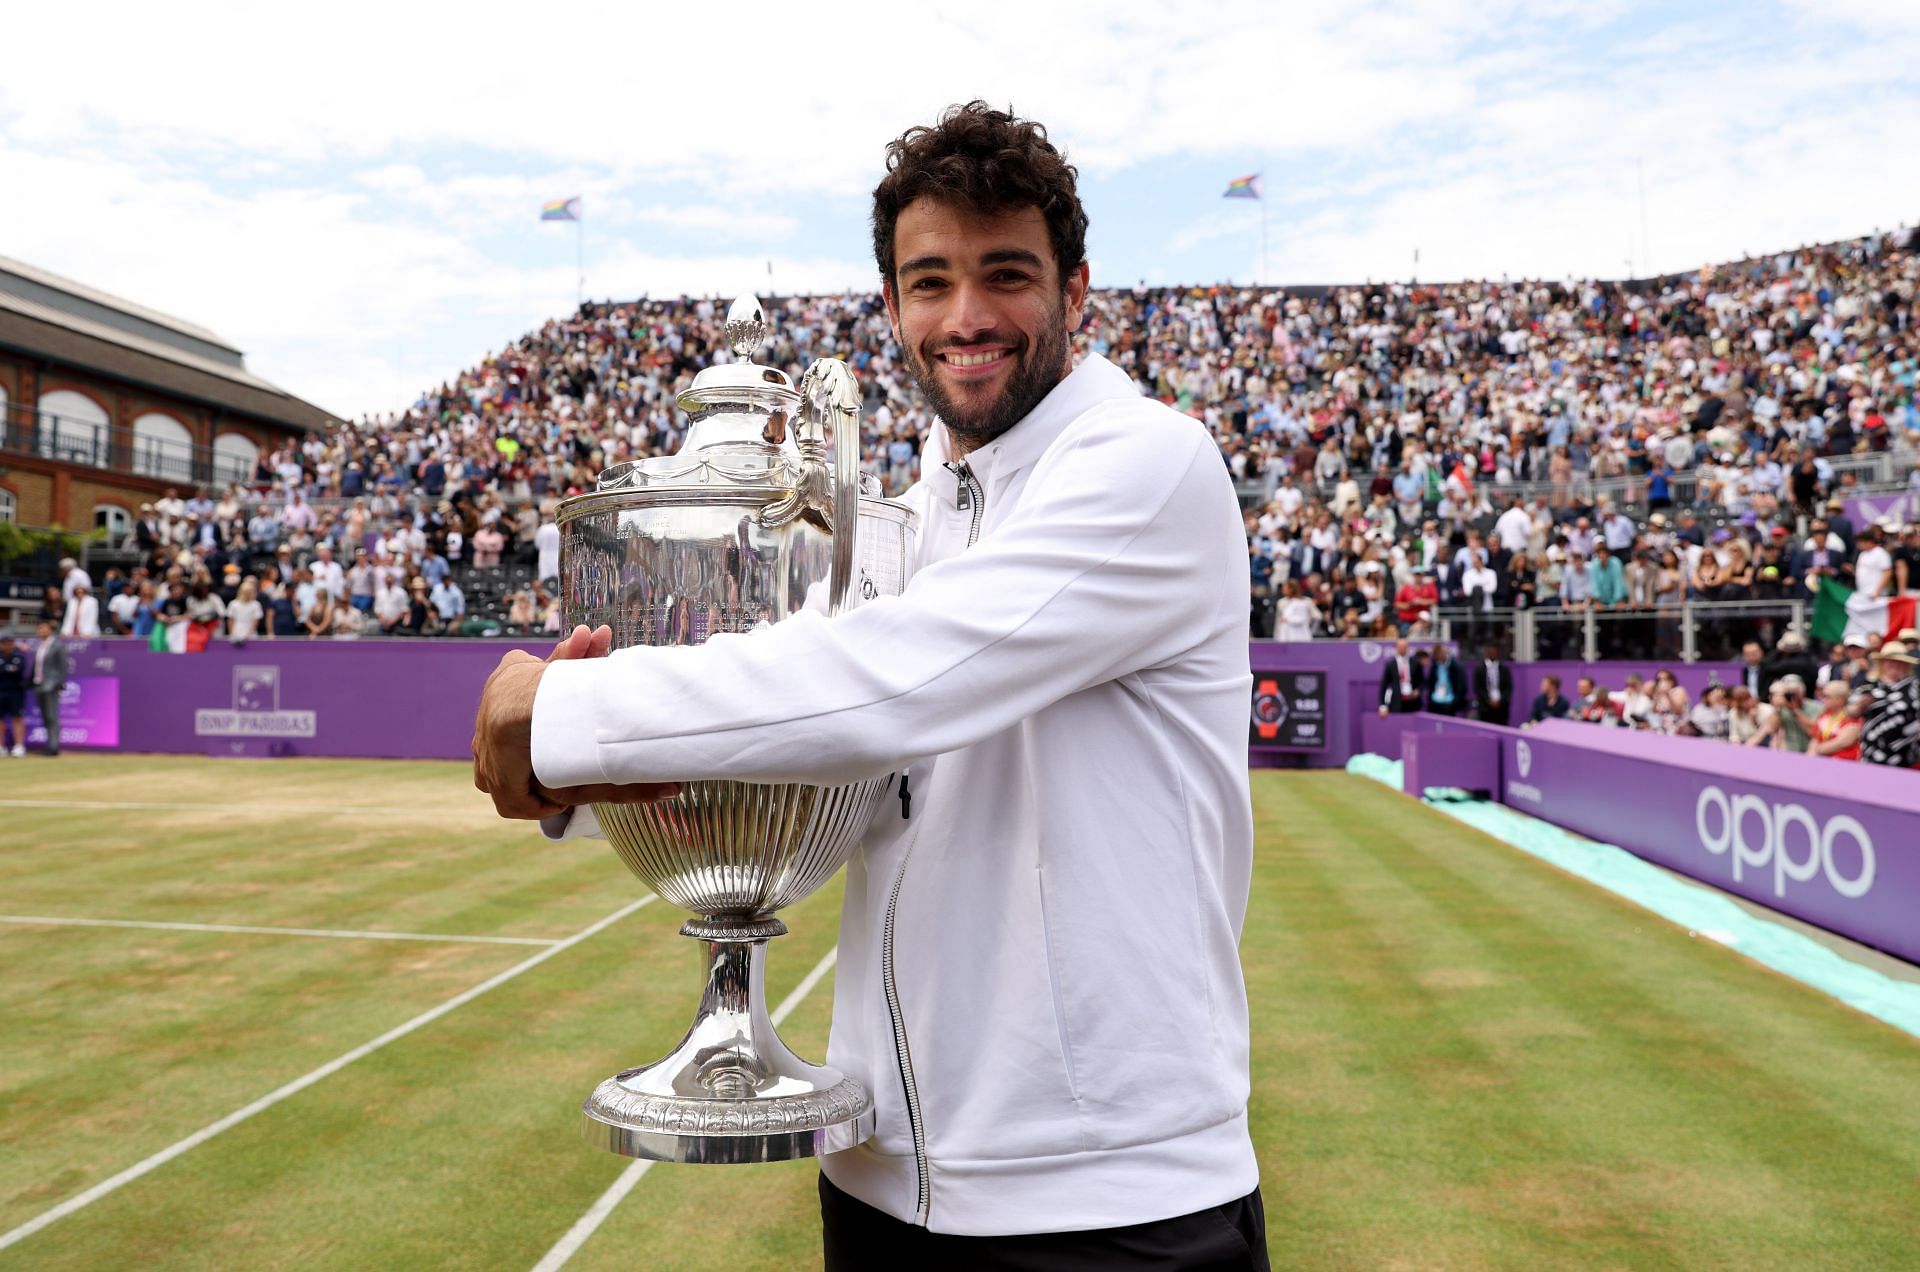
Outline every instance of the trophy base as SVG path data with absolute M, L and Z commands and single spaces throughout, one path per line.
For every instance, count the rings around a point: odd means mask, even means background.
M 624 1156 L 678 1163 L 769 1162 L 816 1156 L 853 1147 L 874 1133 L 875 1112 L 872 1099 L 859 1083 L 830 1067 L 810 1064 L 794 1055 L 779 1038 L 764 1006 L 764 942 L 785 929 L 773 918 L 744 922 L 711 917 L 690 921 L 682 931 L 706 940 L 710 964 L 708 985 L 695 1021 L 678 1048 L 657 1063 L 625 1071 L 602 1082 L 583 1105 L 583 1133 L 590 1143 Z
M 869 1096 L 855 1081 L 843 1077 L 831 1088 L 761 1098 L 663 1097 L 637 1094 L 622 1083 L 647 1071 L 632 1070 L 605 1081 L 583 1105 L 583 1134 L 591 1144 L 624 1156 L 665 1162 L 708 1164 L 772 1162 L 819 1156 L 853 1147 L 873 1135 L 876 1114 Z

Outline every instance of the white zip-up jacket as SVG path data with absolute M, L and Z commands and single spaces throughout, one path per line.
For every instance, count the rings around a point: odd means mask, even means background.
M 835 783 L 909 769 L 910 815 L 890 799 L 848 867 L 828 1061 L 875 1093 L 879 1128 L 867 1143 L 822 1160 L 838 1187 L 897 1218 L 953 1234 L 1000 1235 L 1129 1225 L 1198 1211 L 1248 1194 L 1258 1181 L 1247 1120 L 1249 1020 L 1237 949 L 1250 883 L 1252 832 L 1245 752 L 1249 698 L 1244 531 L 1218 446 L 1197 422 L 1141 396 L 1126 373 L 1093 356 L 1071 373 L 1017 426 L 968 457 L 970 506 L 962 508 L 943 427 L 929 438 L 922 479 L 904 496 L 922 516 L 916 573 L 905 591 L 831 619 L 809 612 L 749 634 L 718 636 L 697 647 L 641 648 L 547 667 L 533 711 L 533 762 L 547 786 L 708 778 Z M 888 1000 L 885 958 L 891 938 L 898 1015 Z

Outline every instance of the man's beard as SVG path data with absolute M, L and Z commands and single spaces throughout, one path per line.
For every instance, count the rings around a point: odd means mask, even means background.
M 905 345 L 906 360 L 919 388 L 948 430 L 965 450 L 975 449 L 999 437 L 1024 419 L 1063 379 L 1069 355 L 1069 339 L 1064 322 L 1064 295 L 1049 315 L 1035 344 L 1030 345 L 998 396 L 970 413 L 962 409 L 943 389 L 937 378 L 936 360 L 924 360 L 917 349 Z

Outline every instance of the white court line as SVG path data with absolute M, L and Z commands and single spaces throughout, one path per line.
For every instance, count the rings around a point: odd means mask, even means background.
M 619 1204 L 656 1163 L 650 1160 L 636 1160 L 628 1166 L 616 1180 L 535 1266 L 532 1272 L 557 1272 L 584 1244 Z M 837 957 L 836 944 L 772 1013 L 771 1020 L 776 1027 L 800 1004 L 834 965 Z
M 535 946 L 551 946 L 561 943 L 557 939 L 480 935 L 447 935 L 383 931 L 329 930 L 281 927 L 106 919 L 52 916 L 0 915 L 0 922 L 28 925 L 73 926 L 284 936 L 497 944 Z
M 232 1127 L 323 1080 L 352 1063 L 404 1037 L 590 937 L 658 898 L 649 893 L 584 929 L 395 1028 L 292 1081 L 0 1236 L 0 1251 L 13 1245 L 55 1222 L 112 1193 Z
M 0 799 L 0 808 L 31 808 L 97 811 L 101 810 L 166 811 L 218 811 L 263 814 L 294 813 L 332 813 L 387 816 L 420 815 L 440 817 L 468 812 L 494 814 L 486 804 L 476 801 L 470 807 L 438 808 L 427 806 L 365 806 L 293 804 L 121 801 L 106 801 L 67 799 Z

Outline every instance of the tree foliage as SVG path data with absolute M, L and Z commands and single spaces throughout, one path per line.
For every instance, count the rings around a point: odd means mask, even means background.
M 10 521 L 0 520 L 0 563 L 8 562 L 33 555 L 44 550 L 50 550 L 59 554 L 78 556 L 84 544 L 95 539 L 104 539 L 104 535 L 98 532 L 92 535 L 68 531 L 57 526 L 49 528 L 37 528 L 21 526 Z

